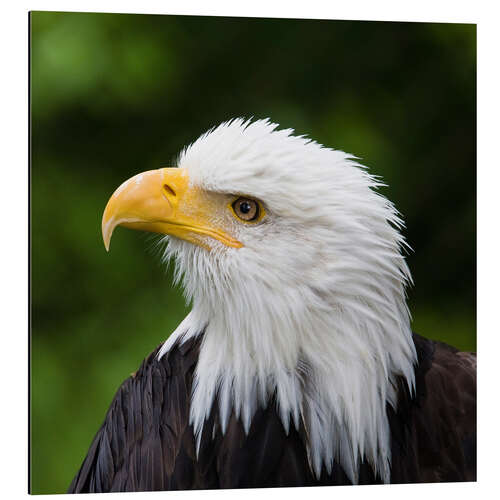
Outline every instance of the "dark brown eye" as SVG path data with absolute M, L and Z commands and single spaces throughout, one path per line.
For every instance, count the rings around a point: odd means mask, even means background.
M 247 198 L 241 197 L 232 203 L 232 207 L 237 217 L 245 221 L 254 221 L 258 219 L 260 214 L 260 207 L 258 203 L 254 200 Z

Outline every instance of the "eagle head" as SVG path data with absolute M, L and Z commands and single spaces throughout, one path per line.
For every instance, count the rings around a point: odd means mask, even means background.
M 235 119 L 210 130 L 181 152 L 175 167 L 140 173 L 121 185 L 108 201 L 102 220 L 103 239 L 107 250 L 116 225 L 164 234 L 165 259 L 175 258 L 178 279 L 182 279 L 187 298 L 192 304 L 192 311 L 162 348 L 162 356 L 176 340 L 204 334 L 193 387 L 191 420 L 199 436 L 214 400 L 219 405 L 223 431 L 232 410 L 248 429 L 256 409 L 276 396 L 283 426 L 287 429 L 302 419 L 310 437 L 309 453 L 312 467 L 318 474 L 324 464 L 328 470 L 337 458 L 349 476 L 355 479 L 359 457 L 366 457 L 384 479 L 389 472 L 388 432 L 385 403 L 395 404 L 394 377 L 403 376 L 412 388 L 415 355 L 404 291 L 411 278 L 401 250 L 405 243 L 399 231 L 403 223 L 392 203 L 376 191 L 381 182 L 365 170 L 352 155 L 323 146 L 266 120 L 250 121 Z M 348 435 L 347 445 L 324 437 L 330 435 Z

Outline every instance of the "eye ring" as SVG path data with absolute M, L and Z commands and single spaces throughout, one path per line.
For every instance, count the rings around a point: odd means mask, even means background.
M 258 201 L 251 198 L 241 196 L 235 199 L 230 205 L 233 215 L 238 219 L 244 222 L 249 223 L 253 223 L 257 222 L 262 219 L 264 214 L 264 210 L 262 206 Z

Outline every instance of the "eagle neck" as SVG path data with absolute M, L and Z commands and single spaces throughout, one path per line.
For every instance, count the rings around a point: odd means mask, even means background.
M 414 383 L 413 365 L 415 353 L 404 302 L 394 301 L 394 311 L 383 316 L 381 310 L 359 303 L 318 301 L 313 290 L 288 290 L 274 296 L 272 301 L 252 300 L 233 294 L 213 302 L 194 295 L 192 312 L 179 327 L 176 333 L 186 339 L 204 332 L 193 384 L 190 416 L 199 448 L 203 427 L 216 404 L 223 434 L 233 413 L 240 420 L 247 433 L 257 409 L 268 405 L 272 397 L 276 398 L 276 407 L 285 431 L 303 424 L 306 431 L 308 458 L 312 471 L 319 477 L 323 469 L 331 473 L 334 462 L 339 463 L 353 483 L 357 482 L 360 461 L 368 461 L 379 478 L 387 483 L 390 479 L 390 434 L 386 410 L 386 404 L 397 405 L 396 378 L 403 375 L 411 389 Z M 390 355 L 386 348 L 388 341 L 391 346 Z M 246 290 L 252 290 L 252 285 L 247 282 Z M 240 307 L 246 299 L 246 307 Z

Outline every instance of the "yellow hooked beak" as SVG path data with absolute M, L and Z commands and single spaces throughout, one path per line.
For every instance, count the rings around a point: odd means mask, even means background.
M 241 248 L 243 244 L 213 225 L 213 218 L 215 207 L 208 196 L 200 189 L 189 185 L 189 177 L 187 171 L 181 168 L 163 168 L 138 174 L 122 184 L 109 199 L 102 218 L 102 234 L 105 247 L 108 251 L 113 229 L 119 225 L 133 229 L 171 235 L 210 249 L 206 242 L 206 236 L 213 238 L 230 247 Z

